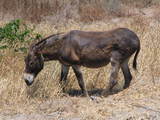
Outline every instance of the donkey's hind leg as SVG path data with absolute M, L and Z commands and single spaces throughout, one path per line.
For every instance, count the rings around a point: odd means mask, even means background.
M 113 52 L 112 55 L 110 62 L 111 62 L 111 71 L 109 85 L 109 91 L 112 91 L 113 87 L 117 84 L 117 80 L 118 74 L 120 67 L 120 57 L 121 55 L 117 52 Z
M 61 72 L 60 83 L 62 87 L 63 93 L 65 91 L 65 87 L 67 82 L 67 77 L 69 70 L 69 66 L 64 65 L 62 64 L 61 68 Z
M 130 59 L 125 60 L 121 65 L 121 68 L 124 75 L 125 82 L 124 89 L 128 88 L 132 79 L 132 74 L 131 76 L 130 70 L 128 64 L 128 60 Z
M 73 69 L 78 81 L 78 83 L 81 89 L 84 96 L 89 96 L 84 82 L 82 73 L 79 66 L 75 65 L 71 67 L 73 68 Z

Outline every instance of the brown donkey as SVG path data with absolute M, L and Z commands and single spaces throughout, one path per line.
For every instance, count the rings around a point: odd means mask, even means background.
M 110 75 L 110 92 L 115 85 L 116 85 L 117 81 L 117 77 L 120 67 L 124 75 L 125 80 L 124 89 L 129 87 L 132 77 L 128 64 L 129 59 L 135 52 L 135 56 L 133 62 L 133 67 L 135 70 L 137 65 L 136 61 L 138 54 L 140 50 L 140 43 L 139 39 L 136 34 L 132 31 L 126 28 L 119 28 L 110 31 L 100 32 L 88 32 L 76 30 L 71 31 L 66 34 L 60 34 L 52 35 L 46 38 L 35 44 L 31 45 L 29 52 L 25 60 L 25 69 L 24 80 L 28 86 L 33 83 L 34 79 L 37 75 L 43 68 L 44 62 L 52 60 L 58 60 L 62 64 L 62 68 L 60 82 L 64 87 L 65 85 L 70 65 L 72 67 L 77 78 L 80 87 L 84 95 L 89 96 L 85 86 L 82 73 L 79 66 L 83 66 L 91 68 L 96 68 L 107 65 L 110 61 L 112 67 Z

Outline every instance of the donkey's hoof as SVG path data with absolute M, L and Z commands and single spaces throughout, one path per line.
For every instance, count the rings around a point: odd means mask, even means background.
M 129 85 L 124 85 L 123 89 L 125 89 L 129 88 Z

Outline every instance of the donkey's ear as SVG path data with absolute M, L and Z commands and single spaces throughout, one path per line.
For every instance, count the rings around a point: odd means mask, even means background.
M 32 50 L 36 53 L 40 53 L 43 48 L 45 47 L 46 41 L 41 41 L 36 44 L 34 46 Z

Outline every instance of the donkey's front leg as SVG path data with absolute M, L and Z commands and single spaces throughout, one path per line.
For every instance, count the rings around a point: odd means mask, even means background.
M 60 83 L 62 87 L 63 93 L 65 91 L 65 87 L 67 82 L 67 77 L 69 70 L 69 66 L 64 65 L 62 64 L 61 70 L 61 74 Z
M 71 67 L 73 68 L 73 69 L 78 81 L 78 83 L 81 89 L 84 96 L 89 96 L 84 82 L 82 73 L 79 66 L 75 65 Z

